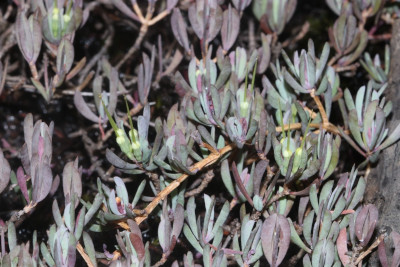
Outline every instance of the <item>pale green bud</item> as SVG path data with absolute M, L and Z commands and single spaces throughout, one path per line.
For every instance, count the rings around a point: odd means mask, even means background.
M 121 150 L 128 158 L 133 159 L 134 157 L 132 152 L 132 148 L 128 138 L 126 135 L 125 131 L 122 129 L 118 129 L 116 132 L 116 136 L 117 136 L 116 140 L 121 149 Z
M 132 129 L 129 131 L 129 135 L 130 137 L 132 142 L 132 146 L 133 150 L 136 150 L 140 148 L 139 137 L 138 138 L 138 133 L 136 129 Z
M 241 102 L 240 105 L 240 113 L 242 117 L 246 117 L 248 112 L 249 104 L 249 102 L 245 100 L 246 101 Z

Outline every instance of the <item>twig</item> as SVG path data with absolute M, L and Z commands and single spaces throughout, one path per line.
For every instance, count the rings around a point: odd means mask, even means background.
M 213 170 L 211 169 L 205 173 L 205 174 L 199 186 L 196 188 L 190 191 L 185 193 L 185 198 L 186 198 L 200 194 L 208 185 L 211 182 L 215 175 Z
M 1 83 L 0 81 L 0 96 L 1 94 L 3 89 L 6 81 L 6 77 L 8 69 L 9 59 L 9 57 L 6 57 L 5 64 L 3 70 L 3 74 L 1 78 L 0 79 Z
M 360 254 L 355 263 L 355 265 L 357 265 L 368 255 L 384 240 L 385 235 L 383 234 L 381 234 L 373 244 L 365 251 Z
M 163 199 L 164 199 L 184 181 L 190 176 L 187 174 L 183 174 L 177 179 L 172 182 L 159 193 L 147 207 L 143 210 L 144 215 L 140 217 L 136 217 L 135 220 L 138 225 L 145 220 L 148 216 Z M 208 157 L 200 161 L 193 165 L 190 169 L 191 172 L 196 172 L 204 168 L 213 164 L 217 161 L 224 155 L 229 152 L 234 148 L 234 144 L 230 144 L 215 153 L 210 154 Z
M 94 267 L 94 266 L 89 257 L 84 250 L 84 249 L 80 243 L 79 240 L 76 246 L 77 249 L 80 254 L 85 261 L 88 267 Z
M 140 28 L 139 34 L 134 44 L 129 50 L 123 58 L 119 61 L 115 67 L 117 70 L 136 52 L 139 48 L 142 42 L 148 31 L 149 26 L 151 26 L 158 22 L 168 15 L 170 12 L 167 10 L 165 10 L 153 18 L 154 10 L 154 4 L 150 0 L 147 9 L 146 16 L 144 17 L 137 3 L 136 2 L 133 6 L 134 10 L 142 24 Z
M 295 43 L 303 38 L 308 32 L 310 28 L 310 24 L 307 20 L 302 26 L 300 30 L 296 35 L 294 38 L 290 38 L 286 40 L 282 43 L 282 47 L 284 48 Z
M 316 95 L 315 94 L 315 89 L 313 89 L 310 94 L 313 99 L 314 99 L 315 103 L 316 103 L 321 115 L 323 122 L 324 126 L 329 124 L 329 119 L 328 121 L 327 115 L 323 106 L 318 96 Z
M 157 267 L 161 266 L 167 261 L 168 257 L 164 252 L 162 255 L 162 258 L 156 263 L 151 267 Z

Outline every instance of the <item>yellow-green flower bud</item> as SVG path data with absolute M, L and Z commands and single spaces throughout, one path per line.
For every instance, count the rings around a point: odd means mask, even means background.
M 299 148 L 297 148 L 295 152 L 297 157 L 298 155 L 300 157 L 302 154 L 302 150 L 299 146 Z
M 56 7 L 53 8 L 52 17 L 53 20 L 58 20 L 59 13 L 59 9 Z
M 123 145 L 124 141 L 125 143 L 125 138 L 122 136 L 117 136 L 116 140 L 117 142 L 120 146 Z
M 246 117 L 248 112 L 249 104 L 249 102 L 245 100 L 244 101 L 240 103 L 240 113 L 242 117 Z
M 71 19 L 71 16 L 67 14 L 64 14 L 63 17 L 64 22 L 67 26 L 70 21 Z
M 115 132 L 117 137 L 123 137 L 125 135 L 125 131 L 123 129 L 119 129 Z
M 132 148 L 128 138 L 126 135 L 125 131 L 123 129 L 119 129 L 115 132 L 117 137 L 116 140 L 121 149 L 121 150 L 128 158 L 133 159 L 134 157 L 132 152 Z
M 282 154 L 284 158 L 288 158 L 291 157 L 292 153 L 293 152 L 288 149 L 284 149 L 282 153 Z
M 140 148 L 140 144 L 137 130 L 136 129 L 132 129 L 129 131 L 129 135 L 130 137 L 132 142 L 132 146 L 133 150 L 136 150 Z
M 55 6 L 52 11 L 51 21 L 50 22 L 50 26 L 53 37 L 58 38 L 59 36 L 59 18 L 60 10 Z
M 295 154 L 294 158 L 293 165 L 292 173 L 294 173 L 299 169 L 301 161 L 302 154 L 303 152 L 302 147 L 301 149 L 300 147 L 295 150 Z

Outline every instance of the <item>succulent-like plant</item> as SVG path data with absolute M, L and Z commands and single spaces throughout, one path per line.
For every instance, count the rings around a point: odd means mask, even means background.
M 256 0 L 253 3 L 253 12 L 257 19 L 263 21 L 265 20 L 265 25 L 269 31 L 277 34 L 281 34 L 286 24 L 292 17 L 297 5 L 297 0 L 285 0 L 281 1 L 277 0 L 270 0 L 266 1 Z
M 360 266 L 366 264 L 366 257 L 377 247 L 382 267 L 396 266 L 400 263 L 400 235 L 393 231 L 389 237 L 377 231 L 379 207 L 364 200 L 371 171 L 381 152 L 400 139 L 400 125 L 394 125 L 390 134 L 387 126 L 393 104 L 383 93 L 393 85 L 396 61 L 390 62 L 389 46 L 385 48 L 384 61 L 365 52 L 369 39 L 372 52 L 376 43 L 391 37 L 387 32 L 395 11 L 382 8 L 385 0 L 326 0 L 327 5 L 338 17 L 324 19 L 321 25 L 332 24 L 329 33 L 330 43 L 316 42 L 325 38 L 309 39 L 307 49 L 302 49 L 304 36 L 316 36 L 314 19 L 300 17 L 293 21 L 304 21 L 305 25 L 285 30 L 296 9 L 297 0 L 240 0 L 225 1 L 209 0 L 187 1 L 168 0 L 128 1 L 122 0 L 100 1 L 64 0 L 22 1 L 15 0 L 0 17 L 0 102 L 19 100 L 35 87 L 47 102 L 41 108 L 45 118 L 56 118 L 48 125 L 19 106 L 15 117 L 7 105 L 0 107 L 7 119 L 0 126 L 18 133 L 19 128 L 8 127 L 7 122 L 23 117 L 24 143 L 19 154 L 22 164 L 17 159 L 19 137 L 9 143 L 1 131 L 0 168 L 0 201 L 7 203 L 0 212 L 0 263 L 9 266 L 75 266 L 85 262 L 87 266 L 195 266 L 216 267 L 225 266 L 296 265 L 302 262 L 304 266 Z M 47 224 L 45 237 L 40 240 L 38 231 L 23 242 L 17 233 L 30 217 L 39 218 L 53 195 L 52 216 Z M 81 138 L 86 150 L 71 154 L 82 142 L 63 142 L 67 138 Z M 121 32 L 133 33 L 133 44 L 129 47 L 120 44 L 127 40 Z M 385 254 L 391 238 L 394 243 L 394 255 Z M 87 22 L 91 25 L 76 36 L 77 30 Z M 371 80 L 366 82 L 360 63 Z M 353 157 L 352 147 L 363 157 Z M 83 54 L 87 57 L 75 63 L 76 57 Z M 166 24 L 155 26 L 170 15 Z M 367 20 L 376 15 L 375 25 Z M 311 9 L 306 4 L 300 11 Z M 79 113 L 72 112 L 73 103 Z

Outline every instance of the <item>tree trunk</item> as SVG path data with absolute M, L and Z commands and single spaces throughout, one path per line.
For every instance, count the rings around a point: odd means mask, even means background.
M 380 156 L 379 162 L 368 177 L 366 197 L 365 198 L 366 202 L 374 203 L 380 211 L 378 226 L 378 234 L 385 232 L 389 235 L 392 230 L 400 233 L 400 143 L 396 143 L 385 150 Z M 397 19 L 393 25 L 392 34 L 392 38 L 390 46 L 391 54 L 391 58 L 390 71 L 388 79 L 388 87 L 386 90 L 386 99 L 392 101 L 393 105 L 392 115 L 389 119 L 389 134 L 400 122 L 400 19 Z M 370 266 L 380 266 L 376 254 L 371 257 Z M 386 242 L 390 239 L 385 239 Z

